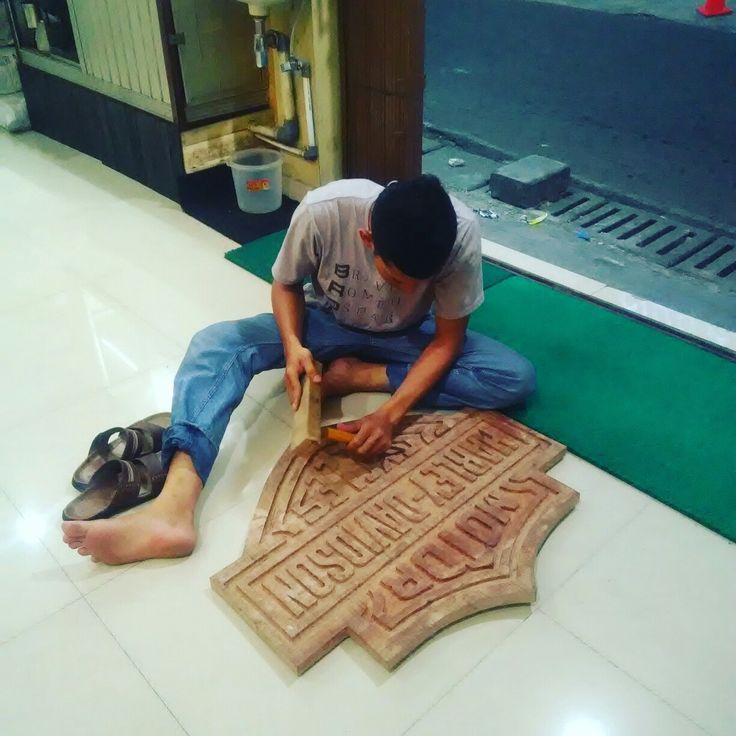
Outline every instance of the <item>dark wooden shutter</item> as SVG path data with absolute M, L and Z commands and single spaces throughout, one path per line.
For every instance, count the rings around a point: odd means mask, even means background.
M 421 145 L 423 110 L 424 64 L 424 0 L 341 0 L 340 12 L 343 58 L 344 122 L 345 149 L 344 154 L 344 172 L 346 177 L 365 177 L 384 184 L 391 180 L 413 177 L 421 174 Z

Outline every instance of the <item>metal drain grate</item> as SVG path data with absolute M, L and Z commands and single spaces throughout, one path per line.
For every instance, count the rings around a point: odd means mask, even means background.
M 635 252 L 665 267 L 685 272 L 698 277 L 707 277 L 732 288 L 736 287 L 736 235 L 726 235 L 684 225 L 671 218 L 661 216 L 573 188 L 559 201 L 550 204 L 549 211 L 551 215 L 576 226 L 611 238 L 619 246 Z

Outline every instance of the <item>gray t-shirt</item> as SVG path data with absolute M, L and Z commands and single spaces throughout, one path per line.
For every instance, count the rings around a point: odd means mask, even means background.
M 483 301 L 480 226 L 474 214 L 464 203 L 451 198 L 457 214 L 458 230 L 456 243 L 442 271 L 431 280 L 421 282 L 413 294 L 405 294 L 386 283 L 375 268 L 373 252 L 365 246 L 358 233 L 359 228 L 370 229 L 369 218 L 371 206 L 384 187 L 364 178 L 333 182 L 309 192 L 294 213 L 284 242 L 272 269 L 273 278 L 278 282 L 291 285 L 301 283 L 310 276 L 312 284 L 305 288 L 308 303 L 317 303 L 333 310 L 336 320 L 348 326 L 377 332 L 401 330 L 422 320 L 433 305 L 437 316 L 448 319 L 462 318 L 474 311 Z

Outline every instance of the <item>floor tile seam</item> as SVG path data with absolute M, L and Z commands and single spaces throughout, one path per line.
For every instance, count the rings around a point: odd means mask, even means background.
M 81 198 L 66 196 L 52 200 L 53 216 L 60 218 L 54 221 L 54 231 L 57 232 L 70 225 L 73 221 L 78 220 L 88 214 L 91 206 L 98 206 L 97 212 L 101 207 L 106 207 L 119 201 L 112 198 L 114 195 L 106 195 L 107 201 L 99 201 L 101 197 L 85 196 Z M 43 233 L 48 234 L 48 226 L 34 224 L 26 231 L 30 237 Z
M 200 532 L 214 521 L 218 520 L 231 511 L 243 502 L 242 498 L 231 504 L 205 519 L 200 520 Z M 276 419 L 287 428 L 290 426 L 278 417 L 274 415 L 266 408 L 262 407 L 271 417 Z M 248 523 L 247 533 L 250 530 L 251 519 Z M 261 489 L 254 492 L 259 493 L 259 499 L 263 489 Z
M 4 306 L 0 305 L 0 318 L 7 316 L 12 316 L 12 313 L 21 310 L 25 310 L 33 307 L 43 300 L 50 300 L 70 291 L 71 291 L 68 284 L 58 289 L 54 289 L 41 297 L 36 297 L 32 299 L 25 299 L 18 303 Z M 0 254 L 0 264 L 2 261 L 2 254 Z
M 641 518 L 646 511 L 651 507 L 651 499 L 647 497 L 640 508 L 625 521 L 614 531 L 607 535 L 604 541 L 585 560 L 574 572 L 570 574 L 560 586 L 543 601 L 540 601 L 539 606 L 535 609 L 549 614 L 546 608 L 555 598 L 564 593 L 565 588 L 573 581 L 575 577 L 591 564 L 600 558 L 610 546 L 612 546 L 625 531 Z M 643 495 L 647 495 L 640 491 Z
M 128 312 L 132 314 L 154 332 L 156 336 L 161 338 L 166 341 L 175 344 L 179 350 L 185 350 L 188 345 L 181 341 L 176 337 L 170 336 L 161 329 L 154 321 L 149 318 L 149 311 L 141 309 L 137 304 L 131 305 L 124 302 L 108 290 L 104 284 L 100 283 L 89 284 L 89 280 L 85 280 L 83 286 L 90 286 L 110 300 L 117 309 L 122 312 Z
M 613 529 L 609 529 L 607 533 L 601 538 L 599 543 L 594 547 L 586 558 L 555 587 L 554 591 L 550 591 L 544 598 L 539 598 L 534 603 L 534 610 L 542 610 L 543 606 L 556 595 L 579 572 L 590 562 L 595 559 L 602 549 L 607 545 L 622 531 L 648 508 L 651 506 L 652 499 L 647 496 L 638 490 L 644 497 L 639 507 L 629 516 Z M 572 513 L 575 513 L 574 508 Z
M 38 423 L 44 417 L 57 412 L 62 412 L 78 398 L 78 396 L 71 401 L 55 406 L 41 408 L 36 412 L 26 415 L 26 418 L 19 422 L 15 422 L 12 427 L 0 428 L 0 444 L 6 436 L 17 435 L 20 430 L 26 431 L 30 427 Z M 108 387 L 97 387 L 86 392 L 85 399 L 89 399 L 101 397 L 108 392 Z M 84 441 L 88 443 L 92 438 L 84 438 Z M 9 496 L 12 494 L 6 490 Z
M 63 289 L 57 290 L 33 301 L 7 308 L 0 307 L 0 317 L 11 316 L 19 310 L 29 310 L 42 301 L 48 302 L 65 294 L 72 295 L 80 289 L 88 288 L 100 292 L 111 302 L 114 309 L 121 313 L 130 312 L 154 332 L 156 338 L 161 338 L 175 345 L 178 350 L 185 350 L 187 346 L 177 338 L 166 335 L 159 327 L 145 316 L 122 302 L 94 280 L 85 278 L 80 280 L 71 288 L 67 285 Z M 69 349 L 68 346 L 64 348 L 58 348 L 53 355 Z
M 100 562 L 94 562 L 90 557 L 86 557 L 90 565 L 103 565 L 108 569 L 113 568 L 120 571 L 111 577 L 83 592 L 83 596 L 89 604 L 89 597 L 97 594 L 97 592 L 108 586 L 112 583 L 117 581 L 124 576 L 141 565 L 142 561 L 135 562 L 117 566 L 110 565 Z
M 41 536 L 37 536 L 36 540 L 47 553 L 58 567 L 64 576 L 78 594 L 73 600 L 45 616 L 43 618 L 18 632 L 11 638 L 0 643 L 0 647 L 3 643 L 6 643 L 22 633 L 31 629 L 37 624 L 42 622 L 64 609 L 84 598 L 84 594 L 68 574 L 66 570 L 51 549 L 45 542 Z M 14 510 L 19 517 L 26 520 L 26 517 L 16 504 L 11 496 L 1 487 L 0 492 Z
M 66 228 L 76 231 L 80 230 L 80 227 L 70 227 L 74 222 L 79 220 L 80 215 L 88 214 L 89 205 L 83 205 L 80 210 L 73 210 L 65 213 L 60 217 L 63 219 L 55 221 L 55 232 L 59 234 L 58 238 L 63 236 L 63 230 Z M 139 210 L 136 205 L 131 205 L 126 201 L 115 195 L 111 195 L 110 201 L 102 203 L 96 209 L 94 214 L 98 216 L 106 210 L 115 208 L 121 210 L 126 206 L 132 213 L 146 210 Z M 37 237 L 41 235 L 48 236 L 48 225 L 36 224 L 29 227 L 24 231 L 32 238 Z
M 443 701 L 474 673 L 484 662 L 495 654 L 500 647 L 504 644 L 513 636 L 538 612 L 531 610 L 529 605 L 511 606 L 501 607 L 494 610 L 509 610 L 517 608 L 527 608 L 529 614 L 515 626 L 504 636 L 492 646 L 489 650 L 485 651 L 471 668 L 455 681 L 430 705 L 403 731 L 401 732 L 400 736 L 407 736 L 411 731 L 418 724 L 426 717 Z
M 56 348 L 48 352 L 29 359 L 30 362 L 48 361 L 74 350 L 80 346 L 75 344 L 76 340 L 71 342 Z M 162 332 L 156 330 L 155 338 L 166 337 Z M 178 356 L 178 352 L 177 355 L 170 355 L 166 360 L 162 361 L 164 364 Z M 178 344 L 176 346 L 178 350 L 182 350 L 182 345 Z M 130 376 L 132 377 L 123 379 L 123 381 L 127 381 L 135 376 Z M 139 369 L 139 373 L 151 369 L 147 368 L 142 371 Z M 98 389 L 103 389 L 107 386 L 99 386 Z M 80 341 L 80 343 L 85 344 L 85 340 Z M 172 342 L 171 338 L 167 338 Z M 159 367 L 157 363 L 156 367 Z
M 30 414 L 25 414 L 23 419 L 21 420 L 23 424 L 32 423 L 36 422 L 46 414 L 51 413 L 61 412 L 72 406 L 82 397 L 87 397 L 98 392 L 107 390 L 112 386 L 118 385 L 118 380 L 107 386 L 103 384 L 86 388 L 77 388 L 70 392 L 65 392 L 63 398 L 56 399 L 50 404 L 39 408 Z M 139 375 L 146 371 L 140 371 L 129 378 L 123 379 L 126 381 Z M 13 423 L 18 424 L 17 418 Z
M 113 401 L 117 402 L 120 400 L 112 393 L 117 390 L 124 389 L 130 383 L 140 380 L 141 376 L 163 368 L 174 362 L 178 366 L 181 362 L 182 356 L 176 355 L 169 355 L 154 363 L 145 369 L 125 378 L 115 381 L 99 390 L 106 392 Z M 156 409 L 156 411 L 170 411 L 171 407 L 167 406 L 160 409 Z M 152 408 L 151 413 L 155 412 Z
M 170 706 L 142 670 L 131 654 L 115 635 L 89 599 L 85 598 L 85 603 L 89 609 L 105 630 L 110 636 L 145 683 L 150 690 L 152 691 L 186 736 L 190 735 Z
M 81 594 L 72 600 L 66 603 L 53 611 L 48 613 L 33 623 L 23 627 L 6 639 L 0 641 L 0 653 L 5 645 L 9 644 L 22 636 L 27 635 L 37 627 L 44 624 L 52 618 L 74 605 L 85 599 Z
M 71 285 L 67 284 L 59 289 L 54 289 L 52 292 L 28 301 L 22 302 L 17 305 L 9 306 L 0 306 L 0 318 L 7 316 L 12 317 L 13 314 L 6 314 L 20 311 L 25 312 L 37 307 L 40 303 L 50 301 L 64 294 L 72 294 L 79 289 L 79 284 Z M 0 251 L 0 264 L 3 260 L 3 255 Z
M 255 403 L 272 418 L 276 419 L 282 424 L 291 430 L 291 425 L 268 407 L 264 401 L 269 401 L 277 397 L 268 397 L 262 401 L 247 392 L 243 395 Z M 281 395 L 280 393 L 275 396 Z
M 697 722 L 694 718 L 683 711 L 674 703 L 670 701 L 653 687 L 644 682 L 620 664 L 586 640 L 562 622 L 552 613 L 539 609 L 538 613 L 546 617 L 581 644 L 594 653 L 625 676 L 629 680 L 637 684 L 658 700 L 694 726 L 706 736 L 717 736 Z
M 79 594 L 75 601 L 85 597 L 96 590 L 120 576 L 118 575 L 114 576 L 113 578 L 85 593 L 68 573 L 62 562 L 55 553 L 52 547 L 47 544 L 42 537 L 38 536 L 37 540 L 59 567 L 70 584 L 76 589 Z M 0 489 L 6 497 L 18 515 L 25 519 L 25 516 L 15 503 L 10 495 L 6 492 Z M 58 533 L 61 534 L 61 518 L 60 520 Z

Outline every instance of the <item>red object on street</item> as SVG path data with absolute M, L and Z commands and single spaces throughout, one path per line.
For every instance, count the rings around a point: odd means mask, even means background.
M 707 17 L 720 16 L 730 14 L 734 11 L 726 6 L 726 0 L 705 0 L 705 4 L 697 9 L 700 14 Z

